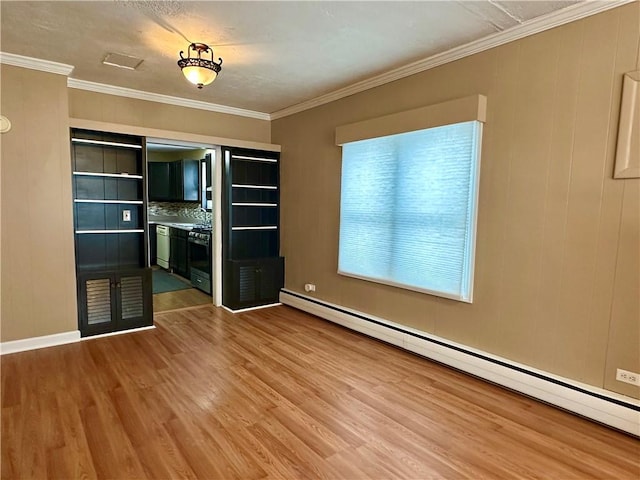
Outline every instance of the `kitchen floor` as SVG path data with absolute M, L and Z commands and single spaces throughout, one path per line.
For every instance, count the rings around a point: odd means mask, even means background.
M 208 304 L 212 304 L 212 297 L 197 289 L 193 288 L 156 294 L 153 295 L 153 309 L 154 313 L 162 312 L 184 308 Z
M 194 287 L 189 288 L 153 294 L 153 313 L 164 312 L 189 307 L 198 306 L 212 303 L 212 297 Z M 152 266 L 153 270 L 163 270 L 157 266 Z M 186 282 L 188 281 L 176 275 L 175 277 Z

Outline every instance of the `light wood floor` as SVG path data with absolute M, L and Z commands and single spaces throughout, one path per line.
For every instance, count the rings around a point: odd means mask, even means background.
M 153 308 L 155 313 L 195 306 L 212 304 L 212 297 L 197 289 L 193 288 L 156 294 L 153 295 Z
M 154 478 L 251 479 L 278 478 L 392 479 L 459 478 L 638 479 L 640 472 L 640 442 L 636 439 L 447 368 L 284 306 L 235 315 L 211 306 L 156 314 L 156 329 L 89 340 L 74 344 L 1 356 L 2 404 L 1 478 Z

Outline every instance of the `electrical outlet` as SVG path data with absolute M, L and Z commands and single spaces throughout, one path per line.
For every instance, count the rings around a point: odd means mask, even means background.
M 306 292 L 315 292 L 316 290 L 316 285 L 314 284 L 308 283 L 304 285 L 304 288 Z
M 131 211 L 129 210 L 123 210 L 122 213 L 122 218 L 124 222 L 132 221 L 131 220 Z
M 628 371 L 621 369 L 617 369 L 616 374 L 616 380 L 627 383 L 640 386 L 640 374 L 633 372 Z

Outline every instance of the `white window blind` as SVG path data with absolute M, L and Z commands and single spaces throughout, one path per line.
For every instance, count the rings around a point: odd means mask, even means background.
M 476 219 L 482 123 L 477 120 L 343 144 L 342 180 L 339 255 L 339 273 L 346 275 L 469 302 L 472 298 Z

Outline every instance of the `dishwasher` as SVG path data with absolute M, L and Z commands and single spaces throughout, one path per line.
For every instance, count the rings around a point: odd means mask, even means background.
M 157 264 L 165 269 L 169 269 L 170 245 L 170 227 L 162 225 L 157 225 L 156 229 L 157 235 Z

